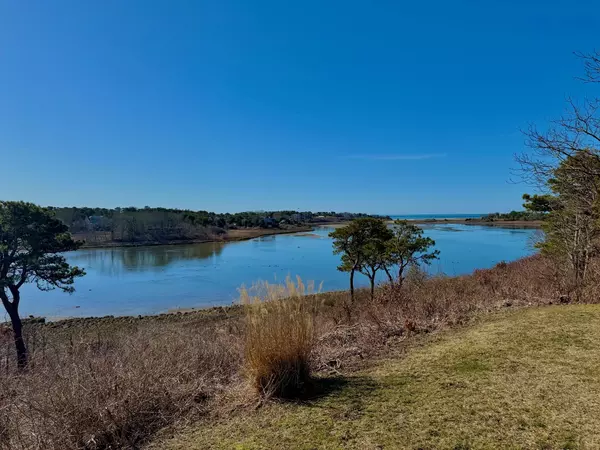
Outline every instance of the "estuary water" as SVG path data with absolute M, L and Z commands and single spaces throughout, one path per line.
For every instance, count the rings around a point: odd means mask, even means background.
M 50 319 L 88 316 L 155 314 L 179 308 L 202 307 L 233 304 L 238 298 L 238 288 L 242 285 L 250 286 L 256 280 L 283 280 L 288 275 L 299 276 L 306 281 L 312 280 L 318 285 L 322 283 L 323 290 L 339 290 L 348 288 L 348 274 L 337 272 L 340 257 L 332 254 L 332 242 L 328 235 L 332 228 L 318 226 L 313 232 L 269 236 L 239 242 L 99 249 L 84 249 L 66 254 L 70 263 L 85 268 L 87 276 L 76 280 L 76 293 L 68 294 L 57 291 L 41 292 L 31 285 L 23 287 L 21 307 L 22 315 L 46 316 Z M 501 261 L 511 261 L 532 253 L 536 230 L 448 224 L 423 225 L 426 235 L 434 239 L 441 258 L 429 267 L 430 272 L 451 275 L 467 274 L 478 268 L 489 268 Z M 357 274 L 357 285 L 367 285 L 367 278 Z

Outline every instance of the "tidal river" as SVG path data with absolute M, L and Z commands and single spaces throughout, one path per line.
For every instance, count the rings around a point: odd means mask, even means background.
M 320 227 L 309 233 L 269 236 L 241 242 L 102 249 L 86 249 L 66 254 L 70 263 L 85 268 L 87 275 L 76 281 L 76 292 L 70 295 L 58 291 L 42 292 L 30 285 L 23 288 L 21 307 L 23 316 L 31 314 L 51 318 L 90 316 L 155 314 L 178 308 L 184 308 L 228 305 L 236 301 L 239 287 L 244 284 L 248 286 L 258 280 L 283 280 L 287 275 L 300 276 L 305 281 L 322 282 L 323 290 L 347 289 L 349 275 L 336 271 L 340 258 L 332 253 L 332 243 L 328 235 L 332 228 Z M 532 244 L 537 232 L 532 230 L 459 225 L 429 225 L 424 227 L 426 236 L 432 237 L 441 253 L 440 258 L 429 267 L 430 272 L 451 275 L 467 274 L 478 268 L 489 268 L 501 261 L 512 261 L 533 252 Z M 367 278 L 357 275 L 358 285 L 367 285 Z

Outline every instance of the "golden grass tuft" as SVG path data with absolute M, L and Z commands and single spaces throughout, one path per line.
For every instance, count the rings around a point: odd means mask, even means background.
M 245 365 L 247 373 L 255 390 L 263 397 L 294 398 L 301 397 L 310 383 L 310 358 L 314 345 L 314 310 L 310 302 L 305 301 L 305 296 L 316 293 L 313 282 L 305 285 L 299 276 L 295 282 L 288 276 L 283 284 L 272 284 L 264 281 L 256 283 L 249 289 L 242 287 L 240 291 L 240 300 L 246 307 Z

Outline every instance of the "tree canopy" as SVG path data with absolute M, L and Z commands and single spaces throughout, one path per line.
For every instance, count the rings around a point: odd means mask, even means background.
M 385 229 L 385 224 L 382 220 L 367 218 L 360 218 L 352 221 L 347 225 L 336 229 L 329 235 L 333 240 L 333 244 L 334 254 L 341 254 L 341 264 L 337 269 L 341 271 L 350 272 L 350 284 L 351 298 L 354 299 L 354 275 L 365 263 L 369 246 L 375 238 L 374 235 L 375 230 L 381 230 L 382 224 Z
M 397 279 L 399 284 L 402 284 L 405 275 L 405 271 L 409 266 L 413 266 L 421 264 L 429 264 L 440 255 L 439 250 L 430 251 L 431 248 L 435 246 L 435 241 L 428 237 L 423 236 L 424 232 L 420 227 L 407 221 L 399 220 L 395 220 L 393 228 L 393 234 L 387 245 L 387 252 L 385 269 L 391 283 L 395 282 L 394 281 L 389 269 L 395 266 L 398 271 Z
M 337 269 L 341 271 L 350 272 L 350 286 L 351 298 L 354 299 L 354 275 L 357 270 L 369 278 L 371 289 L 371 297 L 373 297 L 376 275 L 379 270 L 385 271 L 391 283 L 395 283 L 391 271 L 397 269 L 399 286 L 403 282 L 406 268 L 413 265 L 428 264 L 439 256 L 439 250 L 429 251 L 436 244 L 432 239 L 423 236 L 423 230 L 417 226 L 406 221 L 396 220 L 391 230 L 382 219 L 361 218 L 352 221 L 349 225 L 337 229 L 329 234 L 333 239 L 334 254 L 341 254 L 341 264 Z

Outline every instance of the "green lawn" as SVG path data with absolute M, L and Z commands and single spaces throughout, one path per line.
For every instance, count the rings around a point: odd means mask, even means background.
M 600 448 L 600 306 L 557 306 L 516 311 L 495 315 L 471 327 L 447 332 L 432 338 L 429 343 L 411 350 L 406 357 L 382 362 L 372 369 L 339 380 L 324 380 L 330 392 L 319 399 L 303 404 L 273 404 L 250 413 L 246 412 L 223 422 L 200 426 L 159 445 L 166 450 L 201 449 L 465 449 L 505 448 L 526 449 Z

